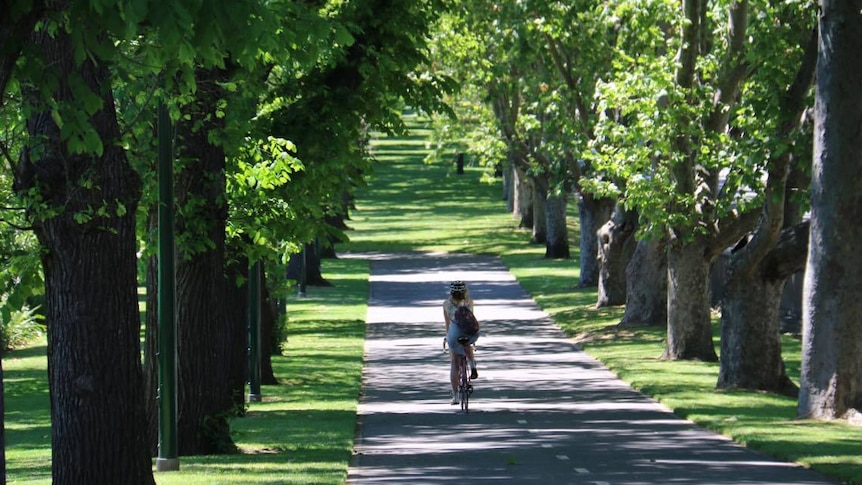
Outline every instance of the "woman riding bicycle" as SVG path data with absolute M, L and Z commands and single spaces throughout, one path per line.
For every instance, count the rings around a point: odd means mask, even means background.
M 472 345 L 476 342 L 479 336 L 478 331 L 473 334 L 469 334 L 457 324 L 453 324 L 457 310 L 461 306 L 465 306 L 473 312 L 473 301 L 469 296 L 469 292 L 466 285 L 463 281 L 453 281 L 450 285 L 450 296 L 443 302 L 444 317 L 446 332 L 446 339 L 450 352 L 451 361 L 450 368 L 450 381 L 452 388 L 452 404 L 459 404 L 458 392 L 459 360 L 459 355 L 466 355 L 471 369 L 471 379 L 476 379 L 478 374 Z M 458 341 L 460 337 L 468 337 L 467 345 L 463 345 Z

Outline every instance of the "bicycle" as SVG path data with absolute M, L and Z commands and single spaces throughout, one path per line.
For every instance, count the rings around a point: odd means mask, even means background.
M 473 391 L 473 387 L 471 383 L 470 374 L 468 371 L 469 366 L 467 360 L 466 354 L 460 354 L 458 358 L 459 372 L 459 389 L 458 389 L 461 408 L 465 413 L 469 413 L 469 398 Z M 458 342 L 462 345 L 468 345 L 469 337 L 459 337 Z
M 467 359 L 466 354 L 459 354 L 457 358 L 459 379 L 458 382 L 458 392 L 461 409 L 466 413 L 469 413 L 469 398 L 473 391 L 473 388 L 470 377 L 469 366 Z M 458 343 L 464 346 L 469 345 L 469 337 L 458 337 Z M 444 352 L 446 348 L 446 341 L 444 338 Z

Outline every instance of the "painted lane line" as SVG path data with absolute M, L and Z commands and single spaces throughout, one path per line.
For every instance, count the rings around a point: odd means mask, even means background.
M 564 461 L 568 461 L 569 459 L 570 458 L 566 455 L 556 455 L 556 458 L 559 460 Z
M 575 468 L 574 470 L 579 474 L 590 474 L 590 472 L 588 469 L 584 468 Z

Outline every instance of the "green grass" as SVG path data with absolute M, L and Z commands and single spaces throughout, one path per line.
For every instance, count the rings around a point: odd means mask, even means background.
M 161 485 L 268 484 L 340 484 L 344 482 L 352 449 L 356 420 L 355 414 L 360 382 L 367 294 L 368 263 L 350 258 L 324 261 L 323 275 L 336 286 L 331 288 L 309 287 L 305 298 L 294 297 L 288 302 L 289 322 L 288 341 L 284 355 L 273 356 L 273 367 L 282 385 L 262 386 L 263 402 L 249 405 L 246 416 L 231 420 L 233 436 L 242 453 L 233 455 L 180 457 L 180 471 L 155 473 L 156 483 Z M 50 428 L 44 341 L 8 354 L 4 358 L 6 393 L 6 433 L 9 483 L 50 484 Z

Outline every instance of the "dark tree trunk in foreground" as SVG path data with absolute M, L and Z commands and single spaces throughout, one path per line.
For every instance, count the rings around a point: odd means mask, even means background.
M 42 203 L 58 212 L 36 214 L 35 231 L 43 249 L 42 258 L 45 281 L 45 309 L 48 327 L 48 378 L 51 404 L 52 476 L 53 484 L 153 484 L 144 401 L 144 384 L 140 350 L 140 320 L 138 311 L 135 213 L 141 191 L 139 177 L 130 166 L 121 147 L 108 67 L 87 61 L 75 66 L 71 40 L 61 27 L 52 38 L 45 30 L 33 36 L 34 47 L 40 50 L 59 84 L 52 96 L 57 103 L 76 105 L 68 82 L 75 77 L 100 98 L 102 107 L 88 118 L 103 146 L 102 155 L 69 154 L 50 113 L 37 100 L 35 90 L 30 93 L 35 104 L 26 125 L 32 142 L 23 153 L 16 172 L 15 188 L 26 198 L 30 190 L 37 191 Z M 41 80 L 24 86 L 43 85 Z
M 663 238 L 652 240 L 643 240 L 638 242 L 630 262 L 626 268 L 626 302 L 625 313 L 620 325 L 625 326 L 636 326 L 667 325 L 667 265 L 666 242 Z
M 674 300 L 675 312 L 668 311 L 668 336 L 664 358 L 671 360 L 694 360 L 713 361 L 717 360 L 712 337 L 710 300 L 709 295 L 709 268 L 711 262 L 705 257 L 706 249 L 703 243 L 673 240 L 668 243 L 668 301 Z
M 545 245 L 546 249 L 545 258 L 552 259 L 569 259 L 570 253 L 566 213 L 566 195 L 558 196 L 550 193 L 546 198 L 545 202 L 546 210 L 546 221 L 547 233 Z
M 599 274 L 597 308 L 622 305 L 626 303 L 627 284 L 626 279 L 626 269 L 635 249 L 637 242 L 633 237 L 638 225 L 638 214 L 633 211 L 626 211 L 618 203 L 610 220 L 598 230 L 598 251 L 600 267 Z
M 228 373 L 225 349 L 238 343 L 230 340 L 229 323 L 224 306 L 225 230 L 227 211 L 225 200 L 225 154 L 223 148 L 210 144 L 209 136 L 221 130 L 223 121 L 216 116 L 217 103 L 224 94 L 217 82 L 223 79 L 223 72 L 198 70 L 196 99 L 183 110 L 191 118 L 178 126 L 178 163 L 182 168 L 176 178 L 176 198 L 178 206 L 176 225 L 178 241 L 176 271 L 178 346 L 178 440 L 180 455 L 209 454 L 231 452 L 236 448 L 230 435 L 228 418 L 235 413 L 232 388 L 224 377 Z
M 593 287 L 598 285 L 599 277 L 599 271 L 598 248 L 599 244 L 598 231 L 610 218 L 616 203 L 616 199 L 608 198 L 594 198 L 591 194 L 578 194 L 578 207 L 580 234 L 580 270 L 579 287 Z
M 862 240 L 862 170 L 862 95 L 862 64 L 858 61 L 862 47 L 862 15 L 857 1 L 841 0 L 820 0 L 820 34 L 816 84 L 814 160 L 811 194 L 811 226 L 804 295 L 804 327 L 801 384 L 798 411 L 800 417 L 823 419 L 841 418 L 862 409 L 862 271 L 862 255 L 857 244 Z

